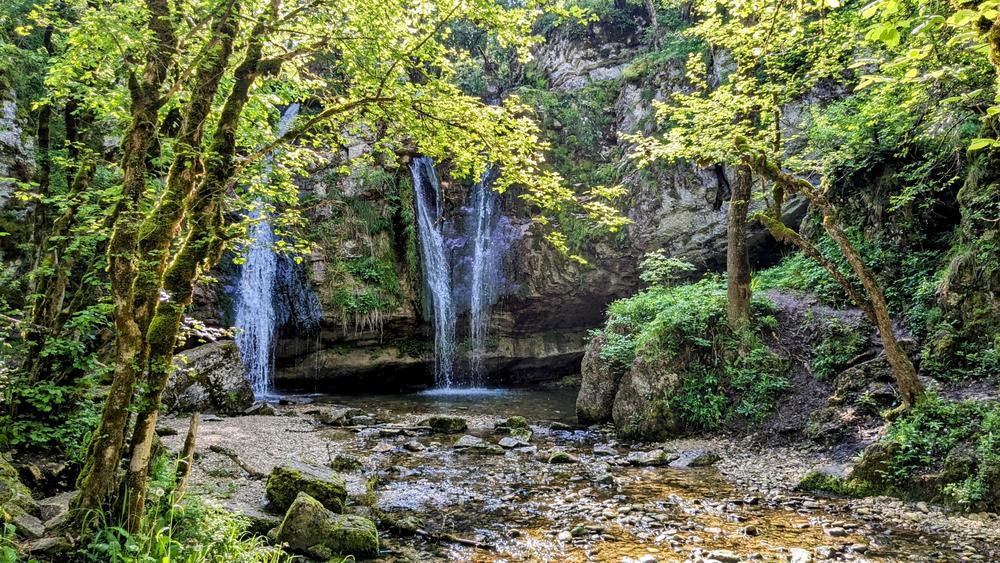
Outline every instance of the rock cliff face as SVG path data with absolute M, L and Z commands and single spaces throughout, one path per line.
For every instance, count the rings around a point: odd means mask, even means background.
M 726 200 L 728 185 L 724 168 L 702 170 L 683 163 L 638 170 L 628 159 L 629 147 L 619 136 L 652 130 L 653 100 L 666 98 L 672 90 L 684 87 L 684 56 L 635 78 L 628 69 L 641 64 L 645 48 L 635 34 L 614 34 L 592 29 L 586 33 L 550 32 L 549 40 L 535 52 L 536 66 L 553 94 L 573 98 L 598 88 L 612 101 L 595 109 L 606 126 L 594 133 L 601 141 L 589 151 L 607 168 L 614 169 L 628 194 L 622 201 L 622 209 L 632 222 L 620 236 L 592 236 L 579 248 L 590 264 L 581 266 L 565 258 L 544 241 L 514 196 L 505 197 L 505 210 L 520 235 L 507 256 L 506 271 L 512 290 L 494 307 L 490 349 L 483 361 L 489 382 L 512 384 L 555 378 L 579 371 L 588 330 L 601 326 L 607 304 L 638 289 L 638 263 L 646 252 L 662 249 L 708 270 L 721 270 L 725 261 Z M 331 176 L 318 172 L 306 181 L 308 193 L 336 201 L 316 214 L 319 249 L 308 270 L 324 306 L 325 320 L 319 333 L 306 338 L 292 331 L 278 344 L 278 385 L 322 390 L 399 387 L 429 384 L 433 360 L 427 343 L 434 339 L 427 322 L 430 315 L 420 270 L 412 216 L 412 191 L 405 166 L 383 173 L 395 179 L 357 175 L 325 182 Z M 467 187 L 447 182 L 447 171 L 442 171 L 444 196 L 456 210 L 467 196 Z M 565 124 L 542 118 L 546 136 L 557 146 L 577 133 L 561 129 Z M 760 229 L 751 233 L 753 255 L 767 259 L 774 242 Z M 370 275 L 358 265 L 365 260 L 384 265 L 389 282 Z M 805 210 L 792 201 L 787 220 L 799 220 Z M 370 296 L 376 304 L 366 309 L 359 302 Z M 363 145 L 348 152 L 363 152 Z

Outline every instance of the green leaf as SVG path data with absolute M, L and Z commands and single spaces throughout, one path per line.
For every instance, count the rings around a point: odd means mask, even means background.
M 974 138 L 970 143 L 968 149 L 970 151 L 977 151 L 990 146 L 994 145 L 996 141 L 994 139 L 984 138 Z
M 976 21 L 980 16 L 979 12 L 967 9 L 962 9 L 954 13 L 947 20 L 948 24 L 957 27 L 964 27 Z

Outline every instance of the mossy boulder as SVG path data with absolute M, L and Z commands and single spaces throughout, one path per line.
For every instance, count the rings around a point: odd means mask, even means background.
M 327 560 L 335 556 L 376 557 L 379 553 L 379 541 L 377 529 L 373 521 L 361 516 L 334 513 L 326 508 L 323 503 L 304 492 L 299 492 L 291 503 L 281 523 L 274 531 L 274 540 L 287 545 L 289 549 L 322 560 Z
M 678 411 L 665 398 L 676 396 L 681 392 L 684 380 L 680 363 L 654 354 L 649 357 L 642 355 L 636 357 L 631 368 L 623 377 L 614 401 L 612 412 L 614 423 L 620 437 L 628 439 L 659 440 L 678 436 L 683 432 L 684 422 Z
M 688 467 L 696 468 L 697 467 L 707 467 L 713 465 L 721 460 L 721 456 L 714 452 L 710 451 L 706 451 L 695 455 L 688 463 Z
M 576 412 L 578 421 L 583 424 L 606 422 L 612 420 L 612 409 L 623 371 L 615 367 L 601 356 L 602 349 L 607 343 L 607 337 L 602 334 L 592 339 L 587 345 L 581 366 L 582 378 L 581 385 L 576 404 Z
M 230 339 L 206 344 L 185 351 L 175 356 L 174 361 L 175 369 L 163 393 L 162 401 L 171 411 L 192 412 L 210 412 L 227 415 L 241 415 L 254 405 L 254 395 L 252 387 L 244 375 L 245 371 L 236 343 Z
M 328 509 L 336 513 L 342 513 L 347 498 L 346 481 L 340 476 L 333 474 L 326 478 L 307 474 L 301 471 L 287 467 L 275 467 L 269 475 L 265 489 L 266 498 L 277 509 L 282 511 L 288 509 L 300 493 L 306 493 Z
M 877 491 L 868 483 L 852 480 L 844 469 L 836 466 L 822 466 L 808 472 L 796 486 L 794 490 L 813 493 L 820 492 L 844 496 L 863 496 Z
M 19 537 L 30 539 L 35 539 L 45 532 L 39 517 L 40 513 L 38 505 L 31 495 L 30 490 L 21 482 L 17 470 L 0 454 L 0 521 L 13 524 Z
M 38 506 L 32 497 L 30 491 L 21 481 L 17 470 L 0 454 L 0 507 L 6 513 L 12 514 L 17 513 L 38 514 Z
M 358 457 L 348 454 L 341 453 L 334 456 L 330 463 L 330 467 L 336 471 L 347 472 L 352 472 L 361 470 L 363 467 L 363 462 Z
M 681 457 L 678 454 L 660 449 L 656 449 L 649 451 L 634 451 L 629 453 L 626 457 L 626 462 L 633 466 L 646 467 L 663 467 L 669 465 Z
M 526 442 L 530 442 L 533 437 L 533 431 L 525 418 L 521 416 L 513 416 L 502 422 L 496 424 L 495 427 L 498 432 L 508 434 L 515 439 Z
M 521 416 L 512 416 L 505 420 L 496 424 L 495 429 L 502 431 L 508 431 L 515 429 L 531 429 L 525 417 Z
M 847 436 L 852 433 L 850 414 L 832 406 L 816 409 L 810 415 L 805 434 L 812 440 L 823 445 L 831 445 L 843 440 Z
M 468 427 L 467 421 L 461 417 L 445 416 L 433 416 L 419 422 L 418 425 L 429 427 L 433 433 L 450 434 L 456 434 L 466 431 Z
M 546 462 L 550 464 L 568 464 L 577 463 L 581 460 L 578 457 L 573 455 L 568 452 L 561 450 L 555 449 L 550 451 L 548 456 Z

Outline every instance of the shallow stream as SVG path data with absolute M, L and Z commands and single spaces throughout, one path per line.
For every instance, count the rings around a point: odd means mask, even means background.
M 503 390 L 407 395 L 310 397 L 312 403 L 280 407 L 278 417 L 255 416 L 219 419 L 202 424 L 198 449 L 217 443 L 253 443 L 239 452 L 244 461 L 265 472 L 278 463 L 323 468 L 336 456 L 355 456 L 364 466 L 350 477 L 356 502 L 373 501 L 378 510 L 415 523 L 424 531 L 482 543 L 481 547 L 389 532 L 384 536 L 385 561 L 602 561 L 767 560 L 857 560 L 880 561 L 952 559 L 947 538 L 906 533 L 887 525 L 859 518 L 849 501 L 815 498 L 787 492 L 739 490 L 715 468 L 643 467 L 627 463 L 629 452 L 653 450 L 659 445 L 629 446 L 618 444 L 608 430 L 567 428 L 574 420 L 575 389 L 557 388 L 540 390 Z M 241 474 L 227 459 L 207 453 L 199 460 L 196 481 L 209 483 L 201 490 L 234 505 L 263 505 L 261 481 L 232 481 Z M 507 436 L 494 425 L 514 415 L 526 417 L 534 433 L 529 446 L 487 455 L 454 448 L 454 443 L 467 433 L 494 445 Z M 464 417 L 470 429 L 459 434 L 428 434 L 416 427 L 418 420 L 437 414 Z M 317 412 L 351 407 L 367 413 L 345 428 L 316 424 Z M 579 461 L 557 464 L 547 462 L 553 449 L 568 453 Z M 680 465 L 703 451 L 678 451 Z M 371 475 L 377 477 L 373 488 L 364 486 Z M 173 422 L 182 429 L 183 418 Z

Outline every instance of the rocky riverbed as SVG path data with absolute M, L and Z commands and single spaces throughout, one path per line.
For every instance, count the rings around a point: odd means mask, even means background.
M 994 514 L 956 515 L 923 503 L 911 504 L 887 498 L 852 500 L 818 498 L 793 491 L 800 477 L 816 467 L 836 468 L 839 460 L 820 449 L 806 445 L 761 446 L 750 440 L 721 437 L 629 445 L 616 442 L 609 427 L 576 428 L 573 424 L 573 388 L 543 390 L 397 396 L 316 397 L 241 417 L 204 417 L 200 428 L 192 493 L 209 497 L 229 509 L 249 515 L 262 532 L 281 518 L 267 512 L 262 475 L 285 464 L 313 473 L 337 471 L 348 480 L 350 511 L 379 519 L 384 561 L 628 561 L 857 560 L 861 561 L 1000 560 L 1000 519 Z M 172 449 L 180 449 L 188 419 L 167 418 L 163 424 L 164 443 Z

